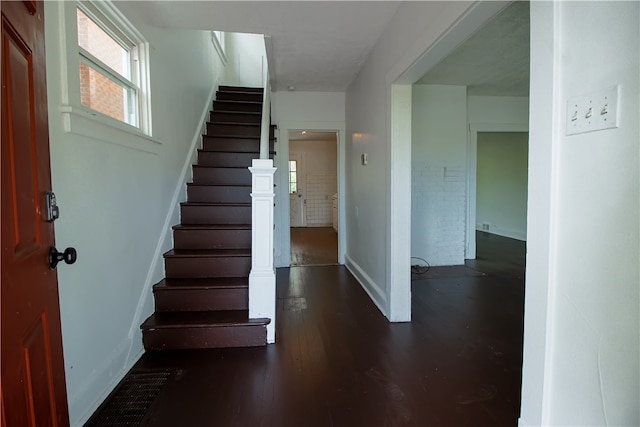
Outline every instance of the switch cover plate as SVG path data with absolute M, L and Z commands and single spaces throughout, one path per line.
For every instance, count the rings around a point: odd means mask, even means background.
M 569 98 L 567 102 L 566 135 L 572 135 L 618 127 L 618 94 L 619 86 L 617 85 L 585 95 Z

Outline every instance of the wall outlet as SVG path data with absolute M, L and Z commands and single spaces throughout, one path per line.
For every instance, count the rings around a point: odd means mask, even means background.
M 490 225 L 487 223 L 483 223 L 482 226 L 482 230 L 484 231 L 488 231 L 490 229 Z
M 607 129 L 618 128 L 618 98 L 619 84 L 587 95 L 573 97 L 568 99 L 567 104 L 566 131 L 566 135 L 571 135 Z

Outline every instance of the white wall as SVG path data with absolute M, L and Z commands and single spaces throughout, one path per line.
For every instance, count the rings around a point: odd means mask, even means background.
M 467 139 L 467 99 L 465 86 L 441 85 L 414 85 L 412 97 L 412 168 L 411 252 L 412 256 L 424 259 L 431 265 L 460 265 L 464 263 L 465 246 L 466 193 Z M 417 260 L 411 260 L 415 264 L 422 264 Z
M 290 130 L 333 131 L 338 133 L 338 181 L 339 206 L 344 206 L 345 134 L 345 94 L 341 92 L 273 92 L 272 97 L 272 123 L 278 126 L 278 141 L 276 145 L 276 157 L 274 163 L 277 168 L 276 175 L 276 204 L 275 209 L 276 225 L 274 237 L 275 245 L 275 267 L 288 267 L 290 263 L 289 196 L 288 191 L 287 162 L 289 158 L 289 145 L 288 136 Z M 339 231 L 338 242 L 338 257 L 339 263 L 344 263 L 345 241 L 345 234 Z M 344 230 L 344 210 L 339 207 L 339 229 Z
M 264 35 L 256 34 L 234 33 L 229 32 L 225 36 L 228 62 L 227 69 L 227 84 L 248 87 L 264 87 L 263 76 L 263 66 L 267 66 L 263 59 L 266 55 L 264 39 Z
M 71 425 L 81 426 L 143 352 L 139 326 L 153 310 L 151 286 L 164 276 L 162 254 L 172 246 L 170 226 L 179 222 L 177 203 L 185 198 L 184 180 L 189 178 L 194 149 L 200 142 L 201 128 L 217 84 L 226 82 L 226 73 L 212 46 L 210 32 L 163 29 L 146 26 L 131 13 L 130 19 L 150 44 L 153 140 L 100 124 L 81 111 L 74 119 L 81 133 L 65 132 L 59 106 L 66 104 L 64 91 L 67 85 L 62 58 L 75 54 L 75 24 L 61 27 L 62 16 L 70 23 L 75 23 L 74 2 L 45 2 L 49 123 L 53 189 L 56 193 L 62 216 L 56 223 L 56 241 L 59 248 L 74 246 L 78 252 L 78 261 L 72 266 L 60 265 L 58 269 L 65 364 Z M 75 69 L 77 62 L 70 56 L 70 68 Z M 62 43 L 66 37 L 71 47 L 68 51 Z M 127 9 L 131 4 L 123 2 L 118 7 Z M 73 88 L 77 82 L 69 81 L 69 87 Z
M 391 222 L 391 214 L 395 215 L 397 206 L 408 207 L 411 203 L 410 173 L 404 174 L 389 167 L 398 163 L 398 159 L 404 159 L 408 162 L 411 157 L 411 136 L 401 128 L 410 122 L 411 93 L 400 86 L 392 88 L 393 83 L 412 84 L 425 74 L 427 67 L 422 67 L 414 73 L 407 73 L 469 9 L 471 2 L 408 2 L 401 5 L 348 89 L 346 98 L 347 140 L 346 160 L 347 192 L 346 218 L 348 237 L 346 264 L 385 316 L 394 321 L 410 320 L 410 252 L 408 248 L 408 221 Z M 360 157 L 363 152 L 369 153 L 369 166 L 360 166 Z M 451 45 L 457 45 L 463 38 L 458 37 Z M 394 145 L 389 143 L 394 137 Z
M 639 51 L 640 4 L 636 2 L 531 2 L 531 67 L 531 106 L 528 249 L 527 262 L 522 409 L 520 425 L 640 425 L 639 358 L 639 194 Z M 565 132 L 567 99 L 617 84 L 621 86 L 619 105 L 619 128 L 569 136 Z M 606 32 L 593 32 L 592 28 L 607 28 Z
M 477 192 L 476 229 L 486 231 L 490 233 L 521 240 L 526 240 L 527 189 L 528 166 L 528 133 L 500 132 L 485 132 L 478 133 L 477 156 L 477 173 L 476 188 Z

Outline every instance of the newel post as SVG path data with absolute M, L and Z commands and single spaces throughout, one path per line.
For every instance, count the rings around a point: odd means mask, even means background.
M 275 343 L 276 303 L 276 284 L 274 266 L 274 174 L 276 170 L 271 159 L 254 159 L 250 168 L 252 175 L 252 240 L 251 271 L 249 277 L 249 318 L 270 318 L 271 322 L 267 327 L 267 343 Z

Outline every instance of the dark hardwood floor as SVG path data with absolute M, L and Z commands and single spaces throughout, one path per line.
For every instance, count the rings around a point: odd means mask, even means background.
M 338 241 L 337 234 L 332 227 L 291 227 L 291 266 L 306 266 L 335 265 L 338 261 Z
M 413 281 L 412 323 L 391 324 L 384 318 L 349 272 L 343 266 L 295 267 L 277 270 L 277 344 L 261 348 L 147 352 L 133 368 L 131 373 L 170 369 L 172 373 L 140 425 L 157 427 L 200 426 L 517 426 L 520 400 L 522 352 L 524 243 L 493 236 L 478 236 L 480 259 L 468 263 L 468 270 L 458 268 L 459 274 L 445 274 Z M 475 274 L 473 267 L 488 274 Z M 513 256 L 516 249 L 523 255 Z

